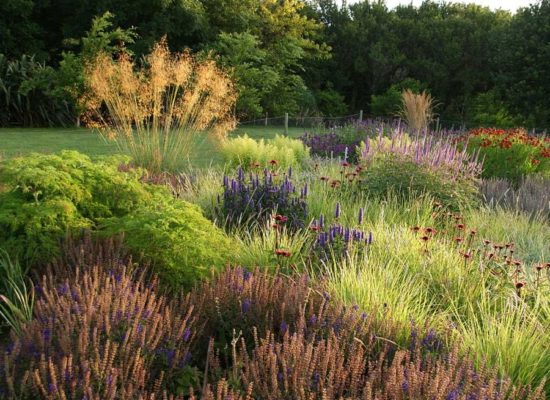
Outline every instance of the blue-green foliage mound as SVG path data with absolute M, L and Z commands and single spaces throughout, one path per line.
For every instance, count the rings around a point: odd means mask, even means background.
M 119 171 L 120 159 L 110 159 L 95 163 L 86 156 L 74 151 L 64 151 L 53 155 L 35 154 L 0 162 L 0 246 L 33 266 L 44 265 L 59 255 L 59 244 L 67 234 L 77 235 L 85 229 L 103 235 L 124 234 L 126 245 L 134 255 L 150 260 L 157 271 L 169 284 L 190 285 L 197 279 L 207 275 L 210 268 L 222 266 L 230 248 L 229 239 L 203 216 L 199 207 L 173 198 L 165 188 L 140 182 L 141 171 L 137 170 L 126 172 Z

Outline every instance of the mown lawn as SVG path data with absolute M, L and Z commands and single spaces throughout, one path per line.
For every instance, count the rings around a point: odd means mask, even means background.
M 100 135 L 93 131 L 85 128 L 0 128 L 0 158 L 9 158 L 20 155 L 24 155 L 32 152 L 51 153 L 63 150 L 76 150 L 93 157 L 115 154 L 117 150 L 116 144 L 112 142 L 106 142 Z M 200 139 L 195 152 L 191 156 L 190 162 L 197 166 L 206 166 L 212 163 L 217 163 L 220 159 L 214 144 L 207 140 Z M 270 138 L 283 132 L 283 127 L 241 127 L 232 132 L 231 136 L 247 134 L 255 139 L 262 138 Z M 304 132 L 303 128 L 289 128 L 289 136 L 297 137 Z

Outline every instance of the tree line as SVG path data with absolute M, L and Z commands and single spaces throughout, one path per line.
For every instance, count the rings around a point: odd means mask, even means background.
M 402 89 L 427 90 L 438 101 L 436 110 L 442 121 L 459 124 L 507 126 L 550 127 L 550 0 L 542 0 L 513 14 L 472 4 L 424 2 L 419 6 L 405 5 L 391 9 L 382 1 L 360 1 L 349 5 L 333 0 L 6 0 L 0 3 L 0 125 L 60 125 L 72 123 L 79 110 L 77 99 L 85 89 L 83 65 L 100 51 L 116 53 L 124 48 L 138 58 L 149 52 L 155 42 L 166 36 L 172 51 L 179 51 L 188 48 L 202 56 L 214 56 L 235 79 L 239 94 L 235 112 L 240 119 L 290 114 L 338 116 L 364 109 L 366 115 L 391 116 L 396 113 Z

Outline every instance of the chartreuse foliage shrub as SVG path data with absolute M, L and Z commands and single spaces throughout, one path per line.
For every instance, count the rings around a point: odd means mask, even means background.
M 241 166 L 245 170 L 256 167 L 264 167 L 271 166 L 270 161 L 276 161 L 278 166 L 284 169 L 294 166 L 298 166 L 309 158 L 309 150 L 301 141 L 278 135 L 275 138 L 266 140 L 262 139 L 256 140 L 245 135 L 238 137 L 226 140 L 222 146 L 221 151 L 225 161 L 231 167 Z
M 104 234 L 110 235 L 124 234 L 124 244 L 135 254 L 144 254 L 156 267 L 161 279 L 173 286 L 183 285 L 188 286 L 200 277 L 209 276 L 210 267 L 224 265 L 226 257 L 232 252 L 228 237 L 203 216 L 202 212 L 198 206 L 182 201 L 173 201 L 162 198 L 151 206 L 141 207 L 130 214 L 105 220 L 101 227 Z
M 35 266 L 44 264 L 59 256 L 59 242 L 68 234 L 79 234 L 83 229 L 104 234 L 124 233 L 127 244 L 134 254 L 152 261 L 161 278 L 168 278 L 171 284 L 189 284 L 195 279 L 204 276 L 208 267 L 224 265 L 221 254 L 227 254 L 229 240 L 203 216 L 199 208 L 186 202 L 174 199 L 164 187 L 146 184 L 140 181 L 141 171 L 122 172 L 118 170 L 119 160 L 105 160 L 94 164 L 87 156 L 72 151 L 64 151 L 58 154 L 46 155 L 36 154 L 3 162 L 0 166 L 0 247 L 27 263 Z

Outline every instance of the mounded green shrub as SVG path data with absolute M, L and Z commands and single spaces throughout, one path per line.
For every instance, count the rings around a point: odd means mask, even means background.
M 283 169 L 287 169 L 291 166 L 297 166 L 310 158 L 309 150 L 301 141 L 283 136 L 277 135 L 273 139 L 263 140 L 265 139 L 255 140 L 245 135 L 238 137 L 226 140 L 221 149 L 222 154 L 226 163 L 231 167 L 241 166 L 245 171 L 256 165 L 259 167 L 268 167 L 273 160 Z
M 102 226 L 102 233 L 111 236 L 124 233 L 124 244 L 133 254 L 145 256 L 152 264 L 162 280 L 172 286 L 188 286 L 199 278 L 209 276 L 209 272 L 212 266 L 223 266 L 232 251 L 228 237 L 224 234 L 202 215 L 201 209 L 197 206 L 184 201 L 167 201 L 163 198 L 154 202 L 151 206 L 141 207 L 132 213 L 122 217 L 107 219 Z
M 74 151 L 64 151 L 53 155 L 35 154 L 0 162 L 0 247 L 29 264 L 35 266 L 44 265 L 59 255 L 59 244 L 67 234 L 78 235 L 83 229 L 106 234 L 124 232 L 127 245 L 135 255 L 150 260 L 161 277 L 166 277 L 171 284 L 189 285 L 198 278 L 203 277 L 210 266 L 223 266 L 223 256 L 229 254 L 229 240 L 209 221 L 203 216 L 199 208 L 186 202 L 174 199 L 165 188 L 140 182 L 140 170 L 125 172 L 119 171 L 120 159 L 110 159 L 95 163 L 86 156 Z
M 388 155 L 381 157 L 377 157 L 361 175 L 362 186 L 371 196 L 384 198 L 389 192 L 406 199 L 427 194 L 448 208 L 456 210 L 473 205 L 477 202 L 477 189 L 473 181 L 459 177 L 454 177 L 441 170 L 433 169 L 413 161 Z

